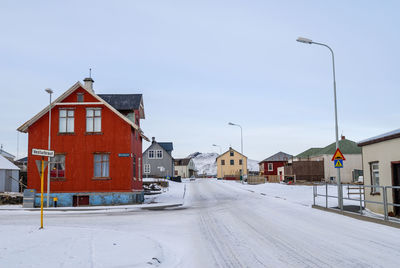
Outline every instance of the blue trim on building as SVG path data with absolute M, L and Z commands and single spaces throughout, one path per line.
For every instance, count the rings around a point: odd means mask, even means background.
M 58 197 L 57 206 L 60 207 L 73 207 L 73 200 L 74 196 L 89 196 L 89 205 L 92 206 L 115 205 L 138 204 L 143 203 L 144 199 L 144 191 L 138 191 L 136 192 L 111 192 L 101 193 L 93 192 L 65 193 L 50 193 L 50 207 L 54 207 L 54 197 Z M 40 207 L 41 196 L 38 192 L 35 197 L 35 207 Z M 44 194 L 44 204 L 48 203 L 47 202 L 47 194 Z

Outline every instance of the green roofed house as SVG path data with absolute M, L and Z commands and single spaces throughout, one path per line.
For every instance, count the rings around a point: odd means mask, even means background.
M 339 147 L 341 151 L 346 159 L 343 164 L 343 168 L 341 168 L 341 179 L 342 183 L 349 183 L 356 182 L 361 175 L 362 177 L 362 162 L 361 149 L 356 142 L 349 140 L 342 136 L 339 142 Z M 337 172 L 333 164 L 332 157 L 336 150 L 336 144 L 335 142 L 323 148 L 311 148 L 301 153 L 294 158 L 294 161 L 310 160 L 313 161 L 324 161 L 324 177 L 326 181 L 336 182 L 336 178 Z

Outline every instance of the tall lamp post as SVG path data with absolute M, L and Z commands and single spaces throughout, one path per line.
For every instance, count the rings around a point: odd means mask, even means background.
M 212 146 L 217 147 L 219 147 L 220 152 L 220 156 L 222 154 L 222 150 L 220 145 L 214 144 L 212 144 Z M 225 177 L 223 175 L 223 171 L 222 162 L 221 165 L 221 178 Z M 218 167 L 218 164 L 217 165 Z
M 244 166 L 243 151 L 243 142 L 242 127 L 240 125 L 232 123 L 233 122 L 229 122 L 228 125 L 235 126 L 236 126 L 240 127 L 241 133 L 241 147 L 242 163 L 242 171 L 241 169 L 242 182 L 243 184 L 244 178 Z
M 51 103 L 52 95 L 53 91 L 49 88 L 48 88 L 44 90 L 48 93 L 49 93 L 50 100 L 49 103 L 49 126 L 48 143 L 48 150 L 50 150 L 51 142 Z M 48 158 L 48 163 L 47 182 L 47 207 L 49 207 L 50 201 L 50 155 Z
M 334 53 L 332 49 L 327 45 L 322 43 L 315 42 L 310 39 L 305 38 L 301 37 L 297 37 L 296 41 L 307 44 L 314 44 L 326 47 L 330 50 L 332 58 L 333 70 L 333 80 L 334 98 L 335 118 L 335 127 L 336 145 L 336 149 L 340 148 L 339 147 L 338 130 L 337 106 L 336 87 L 335 68 Z M 341 184 L 340 170 L 341 169 L 337 168 L 337 178 L 338 194 L 339 204 L 338 204 L 340 209 L 343 209 L 343 201 L 342 197 Z

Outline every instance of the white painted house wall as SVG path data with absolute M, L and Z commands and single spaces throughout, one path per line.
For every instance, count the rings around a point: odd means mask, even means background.
M 364 180 L 364 185 L 371 185 L 371 178 L 370 163 L 378 161 L 379 167 L 379 186 L 392 186 L 392 171 L 391 162 L 400 161 L 400 138 L 394 139 L 368 145 L 362 147 L 363 160 Z M 367 188 L 365 191 L 365 198 L 366 200 L 382 202 L 383 193 L 372 195 L 371 193 L 371 189 Z M 384 213 L 382 205 L 367 203 L 366 206 L 369 209 L 374 212 L 382 214 Z M 391 203 L 393 202 L 393 195 L 390 189 L 387 193 L 388 202 Z M 388 206 L 388 213 L 393 212 L 393 206 Z
M 340 169 L 341 179 L 342 183 L 352 183 L 353 170 L 355 169 L 362 170 L 362 154 L 347 154 L 343 156 L 346 158 L 343 165 L 344 167 Z M 332 155 L 323 154 L 325 155 L 315 156 L 310 158 L 310 160 L 317 161 L 324 160 L 324 177 L 326 181 L 330 181 L 330 177 L 335 177 L 334 182 L 336 182 L 337 172 L 335 167 L 333 161 L 331 161 Z

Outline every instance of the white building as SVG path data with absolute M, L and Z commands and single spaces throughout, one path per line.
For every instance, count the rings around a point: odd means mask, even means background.
M 184 158 L 180 159 L 174 159 L 174 168 L 175 172 L 174 175 L 176 176 L 180 176 L 183 178 L 188 178 L 196 175 L 195 172 L 195 166 L 193 160 L 190 158 Z
M 400 129 L 398 129 L 387 133 L 364 140 L 358 143 L 362 148 L 363 165 L 364 175 L 364 185 L 375 186 L 400 186 Z M 369 187 L 365 189 L 365 200 L 381 202 L 383 201 L 383 196 L 382 189 L 378 187 Z M 387 203 L 393 203 L 400 204 L 400 189 L 394 190 L 396 189 L 387 188 Z M 383 205 L 366 202 L 366 207 L 372 211 L 383 214 Z M 393 215 L 400 216 L 400 207 L 389 206 L 388 211 L 389 215 Z
M 340 169 L 341 183 L 351 183 L 355 182 L 362 173 L 362 160 L 361 149 L 356 142 L 349 140 L 342 136 L 339 142 L 339 147 L 346 160 L 344 161 L 343 168 Z M 331 182 L 336 182 L 337 170 L 331 160 L 336 150 L 336 144 L 335 142 L 323 148 L 312 148 L 296 156 L 294 160 L 300 160 L 323 161 L 324 163 L 324 177 L 326 181 Z

